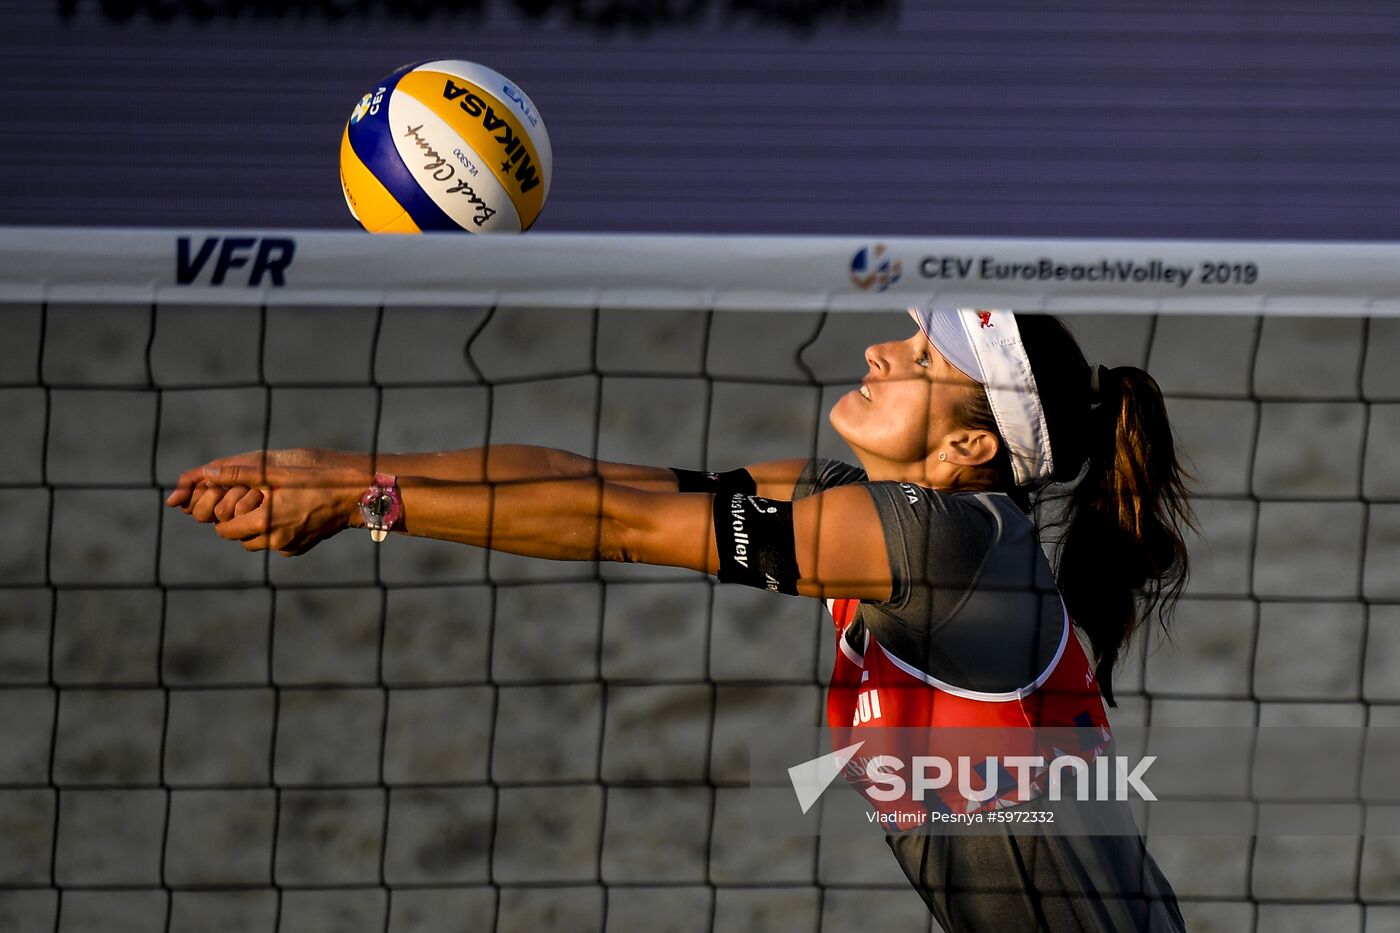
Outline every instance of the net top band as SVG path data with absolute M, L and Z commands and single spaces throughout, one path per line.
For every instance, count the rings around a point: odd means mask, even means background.
M 374 307 L 381 305 L 685 309 L 812 312 L 903 311 L 910 307 L 1013 307 L 1020 313 L 1278 314 L 1400 316 L 1400 244 L 978 238 L 882 238 L 887 274 L 877 279 L 852 267 L 858 257 L 870 255 L 872 240 L 854 237 L 535 233 L 522 237 L 478 237 L 444 234 L 382 238 L 349 231 L 0 227 L 0 301 L 278 305 Z

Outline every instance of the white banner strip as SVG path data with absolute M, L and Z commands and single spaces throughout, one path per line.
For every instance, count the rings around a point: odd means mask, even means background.
M 901 310 L 915 304 L 1070 312 L 1257 313 L 1400 316 L 1400 244 L 1050 239 L 896 238 L 551 234 L 378 236 L 352 232 L 45 228 L 0 227 L 0 302 L 288 304 L 347 306 L 404 305 L 697 308 L 788 311 Z

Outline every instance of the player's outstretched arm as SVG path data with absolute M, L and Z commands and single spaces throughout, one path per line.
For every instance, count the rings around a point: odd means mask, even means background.
M 715 574 L 720 570 L 714 496 L 702 493 L 653 492 L 589 477 L 489 483 L 450 482 L 432 478 L 399 476 L 404 515 L 395 531 L 548 559 L 626 561 L 687 568 Z M 251 550 L 273 549 L 289 555 L 302 553 L 338 532 L 361 524 L 358 502 L 370 478 L 360 469 L 217 465 L 203 468 L 202 475 L 212 486 L 253 488 L 263 496 L 259 507 L 217 525 L 216 533 Z M 885 599 L 891 587 L 883 533 L 873 502 L 863 488 L 852 485 L 794 502 L 791 530 L 783 539 L 745 541 L 746 552 L 763 546 L 789 549 L 797 568 L 794 591 L 807 595 Z
M 454 482 L 504 482 L 598 476 L 608 481 L 663 491 L 676 489 L 676 475 L 667 468 L 600 461 L 562 450 L 524 445 L 496 445 L 491 447 L 420 453 L 359 453 L 311 448 L 253 451 L 215 460 L 182 474 L 166 503 L 179 508 L 202 522 L 225 521 L 252 510 L 260 503 L 260 493 L 243 486 L 225 487 L 210 483 L 204 474 L 205 466 L 294 467 L 359 471 L 368 475 L 377 472 L 416 476 Z
M 612 483 L 653 491 L 677 491 L 677 476 L 670 468 L 599 460 L 562 450 L 525 445 L 497 445 L 440 452 L 367 454 L 308 448 L 249 452 L 212 461 L 208 466 L 279 466 L 341 469 L 415 476 L 450 482 L 477 483 L 596 477 Z M 260 503 L 260 494 L 244 486 L 224 487 L 210 484 L 202 466 L 183 473 L 166 504 L 180 508 L 201 522 L 224 521 L 252 510 Z M 757 484 L 758 494 L 771 498 L 790 499 L 794 485 L 806 461 L 800 458 L 754 464 L 747 468 Z

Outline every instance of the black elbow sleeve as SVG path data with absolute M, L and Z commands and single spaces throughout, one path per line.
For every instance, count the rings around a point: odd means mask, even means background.
M 725 583 L 737 583 L 791 595 L 797 594 L 798 573 L 791 502 L 767 499 L 738 492 L 715 495 L 714 519 L 719 562 L 718 580 Z

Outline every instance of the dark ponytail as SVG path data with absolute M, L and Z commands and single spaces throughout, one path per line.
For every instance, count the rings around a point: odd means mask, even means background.
M 1018 314 L 1017 321 L 1044 408 L 1055 466 L 1051 487 L 1038 500 L 1061 514 L 1046 527 L 1059 533 L 1055 576 L 1069 614 L 1088 636 L 1095 656 L 1095 674 L 1105 700 L 1113 707 L 1112 668 L 1135 629 L 1155 616 L 1165 629 L 1190 573 L 1183 531 L 1193 525 L 1184 470 L 1179 462 L 1163 396 L 1153 377 L 1137 367 L 1090 368 L 1072 335 L 1056 317 Z M 971 426 L 991 416 L 983 393 L 975 393 L 963 420 Z M 996 462 L 1001 485 L 1025 504 L 1024 490 L 1010 490 L 1009 463 Z
M 1096 656 L 1096 676 L 1105 699 L 1113 706 L 1112 671 L 1121 650 L 1140 623 L 1156 616 L 1165 629 L 1188 578 L 1190 566 L 1182 531 L 1192 523 L 1184 472 L 1175 453 L 1173 435 L 1160 389 L 1150 375 L 1134 366 L 1099 370 L 1099 404 L 1089 413 L 1083 437 L 1087 462 L 1081 477 L 1069 493 L 1055 575 L 1069 612 L 1089 637 Z

